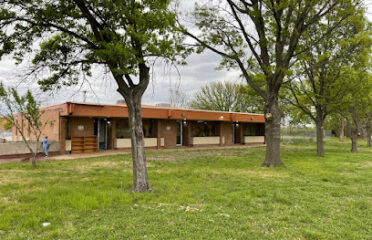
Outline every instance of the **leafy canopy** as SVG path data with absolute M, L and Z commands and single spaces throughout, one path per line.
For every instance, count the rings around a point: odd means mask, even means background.
M 15 58 L 19 63 L 23 61 L 29 53 L 34 53 L 32 62 L 34 66 L 32 73 L 43 75 L 43 79 L 39 81 L 44 90 L 49 90 L 53 87 L 59 88 L 63 85 L 77 84 L 82 73 L 90 76 L 93 69 L 100 65 L 104 65 L 113 73 L 115 80 L 127 89 L 134 88 L 137 84 L 128 75 L 139 75 L 138 64 L 145 64 L 151 59 L 159 57 L 171 61 L 175 61 L 178 52 L 185 50 L 178 43 L 183 38 L 178 34 L 173 34 L 172 30 L 176 17 L 174 12 L 168 11 L 170 0 L 130 0 L 126 1 L 110 0 L 60 0 L 56 1 L 36 0 L 0 0 L 0 58 L 5 55 L 13 53 Z M 45 78 L 45 69 L 50 73 Z

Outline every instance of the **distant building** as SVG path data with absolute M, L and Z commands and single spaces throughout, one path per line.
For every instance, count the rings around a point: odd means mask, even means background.
M 260 114 L 237 113 L 195 110 L 188 110 L 164 106 L 150 106 L 142 105 L 143 126 L 145 139 L 145 148 L 170 148 L 200 146 L 227 146 L 235 144 L 264 144 L 264 116 Z M 101 150 L 131 148 L 130 133 L 128 123 L 128 110 L 124 102 L 113 105 L 105 105 L 67 102 L 62 104 L 42 108 L 45 112 L 42 118 L 53 122 L 44 129 L 43 136 L 47 135 L 49 139 L 59 144 L 59 153 L 71 152 L 75 153 L 90 152 Z M 21 140 L 20 135 L 13 126 L 13 141 Z M 32 140 L 34 136 L 26 136 Z

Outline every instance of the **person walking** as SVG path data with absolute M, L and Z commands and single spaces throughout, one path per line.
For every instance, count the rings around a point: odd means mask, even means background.
M 46 159 L 48 156 L 48 150 L 50 145 L 48 141 L 48 136 L 45 136 L 43 140 L 42 139 L 42 144 L 43 150 L 45 154 Z

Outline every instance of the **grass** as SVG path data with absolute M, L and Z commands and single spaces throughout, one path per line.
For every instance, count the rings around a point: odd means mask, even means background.
M 35 170 L 31 168 L 29 163 L 9 163 L 0 165 L 0 239 L 188 239 L 372 239 L 372 150 L 361 145 L 357 154 L 349 153 L 350 143 L 341 143 L 334 140 L 326 142 L 326 158 L 315 158 L 315 144 L 307 143 L 282 145 L 282 158 L 286 165 L 285 168 L 262 168 L 258 166 L 264 160 L 264 148 L 245 148 L 160 152 L 148 152 L 149 181 L 154 191 L 149 193 L 135 194 L 130 191 L 132 177 L 130 155 L 123 155 L 75 160 L 40 162 Z M 42 222 L 50 222 L 51 226 L 43 227 Z

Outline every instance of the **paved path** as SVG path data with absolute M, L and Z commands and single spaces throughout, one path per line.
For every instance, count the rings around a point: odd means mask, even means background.
M 130 154 L 131 150 L 130 149 L 126 149 L 124 150 L 109 150 L 99 151 L 94 153 L 74 154 L 68 154 L 52 156 L 48 158 L 46 158 L 42 157 L 38 159 L 39 161 L 50 160 L 69 160 L 87 158 L 105 156 L 117 155 L 122 154 Z M 263 144 L 258 144 L 256 145 L 237 145 L 227 146 L 205 147 L 201 146 L 195 147 L 180 147 L 169 149 L 149 149 L 146 151 L 151 152 L 184 151 L 190 151 L 204 149 L 227 149 L 236 148 L 263 147 L 267 145 Z M 29 159 L 23 157 L 23 158 L 1 159 L 0 158 L 0 163 L 13 162 L 21 162 L 28 161 Z

